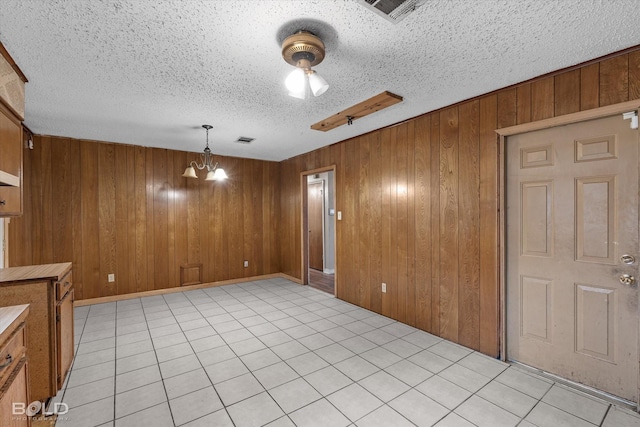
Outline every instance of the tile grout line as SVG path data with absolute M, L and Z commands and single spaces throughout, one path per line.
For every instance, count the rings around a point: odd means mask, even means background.
M 230 419 L 234 426 L 236 425 L 234 420 L 232 418 L 227 409 L 227 407 L 224 403 L 219 393 L 208 374 L 206 370 L 206 368 L 202 363 L 191 343 L 191 340 L 187 338 L 187 341 L 197 359 L 200 366 L 204 372 L 219 400 L 222 405 L 222 409 L 224 409 L 227 416 Z M 206 320 L 206 319 L 202 314 L 200 310 L 194 305 L 194 307 L 199 314 Z M 209 415 L 218 411 L 214 411 L 214 412 L 207 414 L 206 414 L 201 417 L 195 419 L 199 419 Z M 213 326 L 209 324 L 213 329 L 217 332 Z M 188 299 L 189 299 L 188 296 L 184 296 Z M 214 302 L 213 298 L 209 297 Z M 182 332 L 185 333 L 184 329 Z M 191 394 L 189 393 L 188 393 L 184 395 Z M 192 420 L 191 422 L 195 421 L 196 420 Z M 182 327 L 180 326 L 180 327 L 182 331 Z M 222 337 L 220 338 L 224 341 Z M 207 323 L 209 323 L 208 320 Z M 218 336 L 220 336 L 219 333 Z M 225 343 L 226 345 L 226 340 Z M 218 347 L 213 347 L 216 348 Z
M 225 380 L 227 381 L 245 374 L 250 373 L 255 381 L 260 384 L 263 390 L 259 393 L 245 398 L 228 406 L 224 404 L 215 386 L 207 374 L 207 378 L 217 395 L 230 420 L 236 425 L 228 410 L 229 407 L 265 392 L 269 397 L 278 407 L 284 415 L 275 419 L 278 420 L 285 417 L 290 420 L 290 416 L 284 410 L 272 395 L 270 390 L 267 390 L 257 378 L 254 372 L 261 369 L 274 365 L 273 363 L 254 370 L 250 369 L 246 361 L 241 358 L 266 349 L 273 352 L 272 348 L 280 344 L 277 344 L 273 346 L 266 344 L 261 337 L 274 333 L 283 333 L 291 339 L 281 344 L 290 343 L 296 343 L 308 350 L 302 354 L 284 359 L 278 354 L 274 352 L 279 361 L 275 363 L 282 363 L 296 373 L 297 377 L 275 387 L 279 387 L 296 380 L 301 379 L 313 390 L 320 395 L 320 397 L 290 412 L 293 413 L 324 399 L 341 414 L 351 421 L 340 409 L 334 406 L 328 399 L 328 397 L 351 385 L 356 384 L 380 401 L 382 405 L 378 406 L 364 415 L 359 416 L 358 420 L 352 421 L 354 423 L 361 420 L 365 417 L 383 407 L 388 407 L 401 416 L 406 419 L 406 417 L 389 405 L 389 403 L 410 391 L 414 390 L 426 398 L 446 408 L 447 412 L 443 417 L 436 421 L 436 424 L 456 411 L 459 407 L 469 400 L 472 396 L 476 396 L 491 405 L 519 418 L 518 425 L 523 423 L 533 410 L 541 403 L 543 398 L 552 390 L 556 383 L 549 380 L 549 387 L 540 399 L 535 398 L 526 393 L 512 387 L 496 379 L 513 366 L 507 366 L 497 374 L 491 377 L 460 364 L 461 361 L 474 354 L 480 354 L 479 352 L 471 350 L 465 355 L 457 360 L 453 360 L 448 357 L 444 357 L 440 354 L 429 349 L 442 343 L 450 343 L 438 337 L 437 341 L 426 346 L 417 345 L 418 351 L 407 355 L 400 354 L 383 347 L 397 340 L 400 340 L 415 345 L 405 337 L 420 330 L 413 328 L 414 331 L 401 335 L 396 328 L 396 333 L 385 332 L 383 328 L 400 323 L 392 319 L 387 318 L 390 322 L 381 326 L 379 321 L 377 326 L 366 321 L 367 317 L 382 316 L 380 313 L 371 312 L 372 314 L 366 317 L 352 317 L 353 320 L 346 323 L 338 323 L 335 327 L 328 329 L 318 330 L 308 324 L 318 321 L 326 321 L 334 323 L 329 319 L 341 316 L 351 317 L 348 313 L 354 313 L 359 310 L 367 310 L 337 299 L 329 297 L 319 299 L 313 298 L 302 289 L 298 290 L 291 287 L 287 286 L 282 289 L 277 293 L 271 292 L 268 288 L 271 282 L 261 285 L 255 282 L 248 282 L 249 286 L 232 285 L 234 292 L 231 292 L 223 287 L 211 288 L 212 289 L 220 289 L 220 292 L 216 292 L 208 293 L 203 290 L 189 292 L 185 291 L 180 292 L 181 298 L 172 299 L 174 298 L 167 299 L 163 296 L 163 303 L 172 314 L 173 319 L 175 320 L 181 333 L 185 336 L 191 350 L 198 361 L 199 369 L 204 369 L 206 374 L 206 368 L 198 356 L 198 352 L 196 352 L 192 342 L 198 340 L 188 338 L 187 333 L 192 330 L 195 330 L 206 327 L 211 327 L 216 334 L 215 335 L 220 337 L 225 346 L 227 346 L 248 372 Z M 454 385 L 460 388 L 459 384 L 439 375 L 444 371 L 456 365 L 469 369 L 489 380 L 477 390 L 472 392 L 464 387 L 461 387 L 471 394 L 454 408 L 449 409 L 416 388 L 433 377 L 437 377 Z M 534 399 L 535 403 L 523 417 L 514 413 L 507 409 L 484 398 L 477 394 L 493 382 L 496 382 L 503 386 L 521 393 L 530 398 Z M 232 318 L 229 322 L 234 321 L 242 326 L 238 329 L 229 331 L 231 337 L 233 331 L 244 330 L 248 332 L 249 338 L 229 343 L 220 333 L 214 324 L 204 315 L 199 306 L 211 303 L 216 303 L 216 306 L 224 310 L 225 314 Z M 384 372 L 403 384 L 409 387 L 406 391 L 394 397 L 387 402 L 378 397 L 361 384 L 362 381 L 381 372 Z M 326 368 L 331 366 L 350 380 L 350 384 L 333 391 L 325 396 L 305 378 L 307 376 Z M 401 362 L 405 362 L 413 364 L 429 372 L 431 376 L 415 385 L 407 384 L 406 382 L 387 371 L 387 368 Z M 356 357 L 374 366 L 377 370 L 356 381 L 335 366 L 342 362 Z M 360 352 L 360 347 L 353 347 L 357 350 L 355 352 L 341 343 L 356 338 L 368 339 L 364 335 L 370 332 L 382 331 L 394 337 L 391 341 L 380 344 L 376 341 L 371 341 L 376 346 Z M 329 365 L 311 371 L 302 376 L 291 363 L 291 359 L 308 354 L 312 354 L 318 357 Z M 446 367 L 436 372 L 434 372 L 408 359 L 425 351 L 432 355 L 435 355 L 446 360 L 451 363 Z M 333 363 L 325 359 L 316 352 L 324 348 L 332 346 L 336 344 L 350 351 L 352 355 L 344 359 L 339 362 Z M 362 355 L 374 350 L 383 350 L 389 352 L 399 357 L 399 360 L 385 367 L 372 362 Z M 207 325 L 196 328 L 188 329 L 183 329 L 183 323 L 195 321 L 200 319 L 190 319 L 185 315 L 185 320 L 181 322 L 177 320 L 176 316 L 184 314 L 187 315 L 190 311 L 184 312 L 178 309 L 192 307 L 198 313 L 200 317 L 206 321 Z M 118 356 L 117 358 L 118 342 L 118 308 L 116 303 L 114 337 L 115 348 L 114 349 L 115 356 L 114 365 L 114 407 L 113 422 L 115 422 L 115 411 L 116 407 L 115 402 L 117 388 L 116 385 Z M 238 349 L 233 349 L 232 344 L 239 343 L 253 338 L 266 347 L 251 352 L 242 354 L 238 353 Z M 273 323 L 281 319 L 270 320 L 263 316 L 269 313 L 274 313 L 281 312 L 287 314 L 283 319 L 293 319 L 300 324 L 283 328 L 286 324 L 282 321 L 283 326 L 277 326 Z M 317 334 L 326 338 L 332 343 L 323 345 L 313 350 L 299 340 L 306 338 Z M 82 343 L 82 338 L 86 335 L 97 331 L 86 331 L 86 327 L 91 317 L 91 312 L 92 305 L 84 318 L 83 329 L 80 335 L 70 374 L 75 366 L 77 356 L 77 351 L 80 347 Z M 151 330 L 148 323 L 147 314 L 140 299 L 141 310 L 145 319 L 147 329 L 154 353 L 156 365 L 160 369 L 160 363 L 157 352 L 156 344 L 151 334 Z M 357 322 L 363 322 L 375 329 L 359 333 L 344 327 Z M 262 325 L 270 325 L 276 328 L 276 331 L 265 334 L 258 335 L 248 328 Z M 317 320 L 301 320 L 297 318 L 306 314 L 315 314 L 324 310 L 333 310 L 334 315 L 330 312 L 320 315 L 321 318 Z M 296 337 L 300 332 L 305 333 L 307 331 L 298 331 L 295 336 L 290 336 L 287 332 L 287 330 L 305 326 L 313 330 L 313 333 Z M 165 379 L 161 374 L 161 378 L 163 385 L 167 406 L 168 404 L 172 415 L 172 419 L 175 427 L 175 419 L 173 419 L 173 412 L 169 403 L 169 398 L 165 383 Z M 324 333 L 332 329 L 342 328 L 348 331 L 352 335 L 343 339 L 344 334 L 340 335 L 343 332 L 336 330 L 331 336 Z M 264 322 L 253 324 L 249 321 L 243 323 L 242 320 L 255 316 L 259 316 Z M 608 405 L 599 426 L 602 426 L 610 412 L 612 406 L 609 402 L 604 402 Z M 554 405 L 550 405 L 554 408 L 572 417 L 584 420 L 583 418 Z M 239 318 L 235 317 L 233 313 L 237 313 L 246 310 L 251 310 L 253 314 Z M 241 305 L 245 307 L 234 311 L 228 311 L 227 308 L 234 305 Z M 325 308 L 314 307 L 313 311 L 304 307 L 312 304 L 319 304 Z M 275 310 L 262 311 L 258 308 L 263 304 L 267 307 L 273 307 Z M 296 308 L 304 309 L 305 313 L 291 314 L 296 312 Z M 536 377 L 525 372 L 515 369 L 515 371 L 520 372 L 535 379 Z M 178 398 L 200 390 L 191 391 L 183 395 L 174 397 Z M 68 384 L 63 391 L 63 396 L 67 392 Z M 95 316 L 104 316 L 104 314 L 96 312 Z M 217 299 L 222 292 L 224 292 L 222 299 Z M 181 343 L 163 347 L 168 348 Z M 99 350 L 92 351 L 84 354 L 90 354 Z M 165 362 L 176 359 L 178 357 L 171 359 L 167 359 Z M 196 419 L 211 415 L 206 414 Z M 314 289 L 313 292 L 324 293 Z M 88 365 L 82 368 L 90 367 L 96 365 Z M 99 341 L 89 341 L 83 344 Z M 340 320 L 344 321 L 345 317 L 341 317 Z M 135 341 L 127 344 L 132 344 L 139 341 Z M 208 349 L 210 350 L 217 348 L 219 346 Z M 228 322 L 220 322 L 219 325 Z M 375 320 L 371 318 L 371 323 Z M 208 336 L 198 338 L 203 339 Z M 102 331 L 98 328 L 97 332 Z M 135 330 L 133 333 L 140 332 Z M 461 415 L 456 413 L 457 417 Z M 178 314 L 175 314 L 175 309 Z M 474 423 L 468 420 L 473 425 Z M 278 305 L 283 308 L 275 306 Z M 160 336 L 166 336 L 170 334 Z
M 241 362 L 253 377 L 261 386 L 274 403 L 275 403 L 282 412 L 284 415 L 280 417 L 279 417 L 275 420 L 285 417 L 287 417 L 287 419 L 291 420 L 288 413 L 286 412 L 271 394 L 268 389 L 267 390 L 264 386 L 255 375 L 253 371 L 253 370 L 250 369 L 242 359 L 240 355 L 239 357 L 238 355 L 232 347 L 231 350 L 232 351 L 233 351 Z M 241 402 L 251 398 L 252 397 L 257 396 L 259 393 L 256 395 L 254 395 L 241 400 L 237 402 L 235 402 L 231 405 L 228 406 L 231 406 Z M 282 359 L 278 354 L 274 352 L 280 361 L 284 363 L 285 363 L 285 365 L 289 366 L 286 362 L 286 360 Z M 255 336 L 253 337 L 257 339 L 264 345 L 266 345 L 259 337 L 254 334 L 253 333 L 251 334 Z M 278 329 L 286 334 L 287 333 L 283 330 L 279 328 Z M 259 300 L 266 303 L 267 304 L 263 299 L 259 298 Z M 302 378 L 302 376 L 300 376 L 295 379 Z M 271 366 L 275 365 L 273 364 L 265 367 Z M 296 341 L 295 340 L 292 336 L 292 340 Z M 225 410 L 227 408 L 226 404 L 225 406 Z M 269 348 L 271 347 L 267 346 L 268 349 L 271 349 Z M 272 324 L 272 322 L 266 321 L 268 322 Z M 290 382 L 295 380 L 296 379 L 289 381 Z M 299 408 L 295 410 L 302 409 L 300 408 Z M 307 349 L 307 350 L 311 351 L 308 348 Z M 275 364 L 279 363 L 281 362 L 275 362 L 277 363 Z M 252 332 L 250 331 L 249 331 L 250 333 Z M 250 354 L 252 353 L 247 353 Z M 236 378 L 238 377 L 233 377 Z M 223 404 L 224 406 L 224 401 Z M 304 347 L 306 348 L 306 346 Z M 259 349 L 258 351 L 260 351 Z M 286 384 L 285 382 L 284 384 Z M 276 327 L 277 329 L 277 326 Z M 215 327 L 214 328 L 215 330 Z M 224 338 L 223 339 L 224 341 Z

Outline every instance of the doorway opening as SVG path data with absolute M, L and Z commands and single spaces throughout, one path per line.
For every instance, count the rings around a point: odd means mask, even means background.
M 335 172 L 333 168 L 322 170 L 309 171 L 302 174 L 303 212 L 303 246 L 303 267 L 303 283 L 336 296 L 335 266 L 336 262 L 335 257 Z

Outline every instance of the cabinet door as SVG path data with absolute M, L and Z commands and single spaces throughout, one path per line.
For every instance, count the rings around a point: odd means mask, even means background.
M 0 186 L 0 217 L 7 216 L 18 216 L 22 214 L 22 187 Z
M 12 115 L 4 105 L 0 105 L 0 141 L 2 156 L 0 156 L 0 170 L 8 174 L 15 176 L 20 177 L 22 169 L 22 127 L 20 121 Z
M 61 389 L 72 362 L 74 353 L 74 332 L 73 311 L 74 291 L 72 288 L 58 303 L 56 307 L 56 316 L 57 352 L 57 388 Z
M 24 403 L 24 408 L 28 407 L 27 387 L 26 360 L 22 362 L 22 364 L 17 375 L 6 391 L 3 395 L 0 401 L 0 426 L 17 427 L 30 426 L 30 419 L 24 414 L 13 414 L 13 403 Z
M 5 106 L 0 103 L 0 217 L 7 216 L 18 216 L 22 214 L 22 170 L 23 166 L 22 149 L 22 126 L 19 120 L 12 115 Z

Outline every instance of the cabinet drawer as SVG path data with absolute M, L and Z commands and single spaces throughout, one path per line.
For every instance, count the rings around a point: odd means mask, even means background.
M 72 273 L 70 270 L 60 281 L 56 282 L 56 300 L 59 302 L 69 291 L 73 285 L 72 277 Z
M 0 186 L 0 217 L 5 216 L 16 216 L 22 214 L 22 187 Z
M 11 373 L 13 369 L 25 353 L 24 324 L 23 322 L 6 342 L 2 344 L 3 346 L 0 350 L 0 384 L 2 384 L 7 376 Z

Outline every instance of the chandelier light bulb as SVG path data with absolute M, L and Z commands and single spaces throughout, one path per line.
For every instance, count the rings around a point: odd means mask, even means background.
M 213 180 L 219 181 L 223 181 L 227 179 L 228 177 L 224 169 L 217 167 L 213 173 Z

